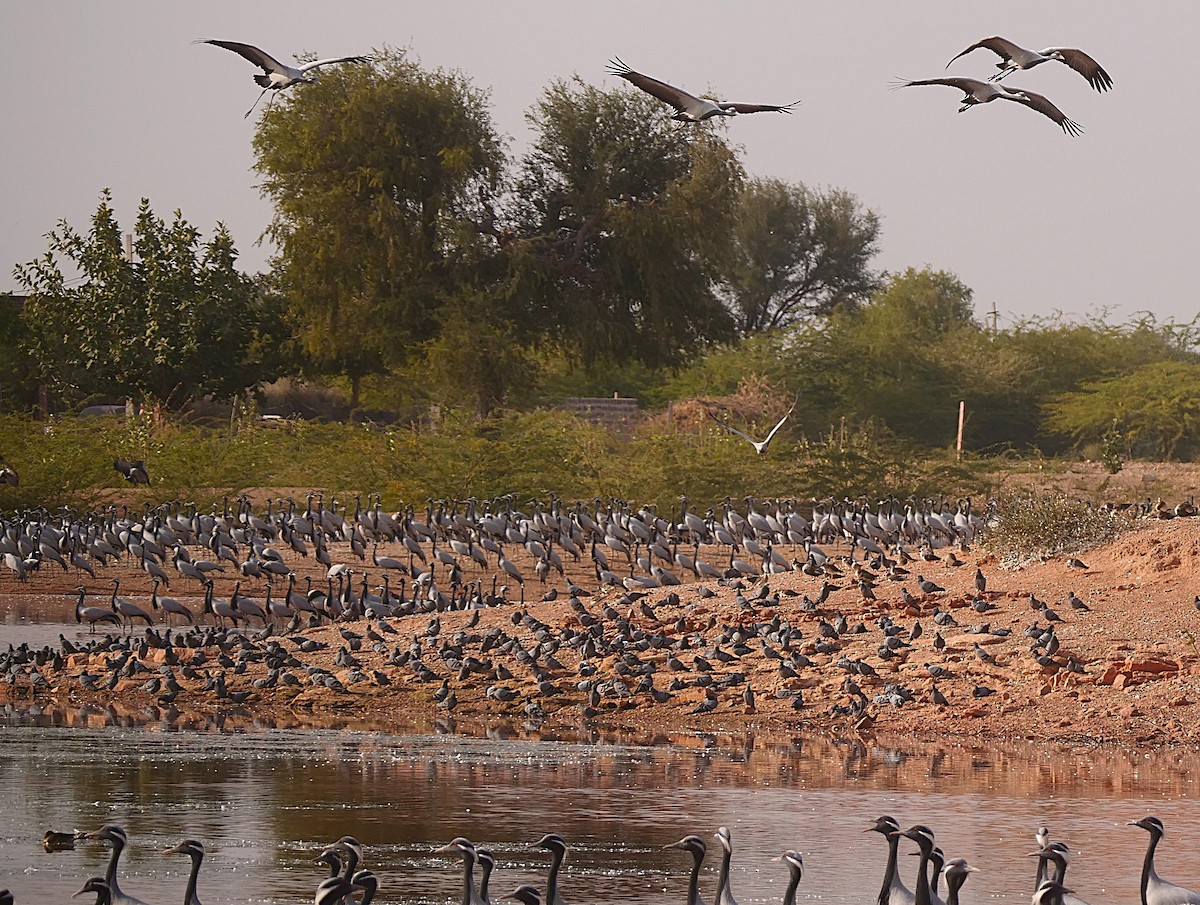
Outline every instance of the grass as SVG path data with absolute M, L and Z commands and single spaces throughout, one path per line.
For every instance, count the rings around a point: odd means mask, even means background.
M 137 506 L 177 499 L 203 505 L 258 488 L 323 491 L 344 501 L 359 493 L 383 493 L 389 507 L 404 502 L 423 507 L 427 499 L 490 499 L 511 494 L 521 503 L 554 495 L 569 501 L 613 498 L 657 504 L 663 512 L 673 511 L 686 494 L 694 507 L 716 505 L 725 498 L 877 498 L 891 493 L 903 497 L 986 492 L 987 479 L 984 463 L 959 464 L 944 454 L 917 455 L 905 444 L 844 432 L 812 441 L 777 441 L 767 456 L 757 457 L 745 442 L 708 423 L 679 427 L 652 420 L 616 432 L 558 410 L 500 414 L 482 422 L 451 411 L 434 428 L 295 421 L 266 426 L 252 419 L 215 425 L 121 417 L 34 419 L 13 415 L 0 417 L 0 455 L 21 474 L 20 486 L 0 488 L 0 508 L 6 510 L 69 507 L 86 508 L 116 502 Z M 115 457 L 145 460 L 151 479 L 150 487 L 129 487 L 111 465 Z

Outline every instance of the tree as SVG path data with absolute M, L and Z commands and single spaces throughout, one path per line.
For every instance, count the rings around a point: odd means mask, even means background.
M 277 311 L 251 278 L 235 269 L 237 253 L 227 229 L 219 224 L 212 238 L 202 246 L 198 232 L 176 211 L 170 224 L 154 215 L 146 198 L 141 203 L 133 233 L 134 261 L 126 258 L 120 227 L 111 208 L 111 194 L 106 190 L 85 236 L 63 221 L 49 235 L 50 247 L 45 256 L 15 269 L 16 278 L 30 294 L 22 315 L 27 331 L 26 345 L 42 381 L 63 396 L 99 394 L 140 397 L 158 406 L 179 405 L 204 394 L 226 399 L 279 375 L 284 365 L 277 350 L 286 333 Z M 63 257 L 82 275 L 80 285 L 70 285 L 58 264 Z
M 420 344 L 437 337 L 441 299 L 458 296 L 462 272 L 479 252 L 480 235 L 470 224 L 479 221 L 497 186 L 503 163 L 501 142 L 491 122 L 484 95 L 460 75 L 423 69 L 398 50 L 377 52 L 373 65 L 346 66 L 324 72 L 319 81 L 289 94 L 263 116 L 254 140 L 256 170 L 263 176 L 262 191 L 277 207 L 269 232 L 280 250 L 276 262 L 280 284 L 297 316 L 306 350 L 318 369 L 351 377 L 355 406 L 361 378 L 406 360 Z
M 739 196 L 733 231 L 733 256 L 723 275 L 731 300 L 731 307 L 740 335 L 778 328 L 804 317 L 820 316 L 857 307 L 880 286 L 879 277 L 867 266 L 878 249 L 879 221 L 875 213 L 861 208 L 853 194 L 839 190 L 818 191 L 776 180 L 751 180 Z
M 1085 383 L 1081 390 L 1062 394 L 1047 404 L 1047 422 L 1051 428 L 1074 437 L 1079 442 L 1102 442 L 1107 432 L 1120 431 L 1131 449 L 1141 448 L 1144 453 L 1170 461 L 1184 443 L 1194 451 L 1200 443 L 1200 364 L 1177 361 L 1159 361 L 1142 367 L 1127 375 Z
M 600 360 L 639 361 L 652 366 L 673 365 L 691 358 L 709 342 L 733 336 L 733 323 L 714 290 L 722 257 L 728 253 L 729 226 L 743 174 L 734 154 L 712 125 L 680 127 L 663 114 L 662 105 L 646 96 L 625 91 L 602 91 L 578 81 L 553 83 L 528 117 L 535 133 L 532 148 L 522 161 L 511 216 L 513 227 L 503 246 L 511 266 L 511 296 L 522 301 L 529 323 L 564 340 L 587 366 Z

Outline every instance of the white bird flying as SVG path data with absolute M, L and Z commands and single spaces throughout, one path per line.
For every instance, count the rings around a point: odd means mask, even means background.
M 946 78 L 907 81 L 902 80 L 893 87 L 898 88 L 929 85 L 943 85 L 956 88 L 965 92 L 958 113 L 963 112 L 971 107 L 999 99 L 1018 102 L 1052 119 L 1067 133 L 1073 135 L 1083 134 L 1082 127 L 1068 118 L 1046 97 L 1023 89 L 1011 88 L 971 78 L 950 77 Z
M 794 411 L 795 401 L 788 411 L 771 430 L 763 441 L 758 441 L 739 430 L 734 428 L 715 416 L 712 412 L 706 409 L 706 413 L 717 423 L 732 433 L 748 441 L 755 449 L 758 455 L 765 455 L 770 444 L 776 434 Z
M 949 61 L 947 67 L 957 59 L 979 48 L 987 48 L 1002 58 L 996 65 L 1000 71 L 990 77 L 989 81 L 1000 81 L 1013 71 L 1030 69 L 1047 61 L 1055 60 L 1063 63 L 1084 77 L 1096 91 L 1104 92 L 1112 87 L 1112 79 L 1104 69 L 1090 56 L 1079 49 L 1058 47 L 1052 47 L 1037 51 L 1022 48 L 1003 37 L 995 36 L 981 40 L 965 49 Z
M 261 98 L 268 90 L 279 91 L 301 82 L 310 83 L 316 80 L 308 74 L 326 65 L 350 62 L 356 63 L 371 62 L 371 56 L 356 55 L 318 60 L 301 64 L 297 67 L 289 66 L 280 62 L 257 47 L 243 43 L 220 40 L 201 40 L 193 43 L 206 43 L 226 49 L 236 53 L 264 71 L 254 76 L 254 80 L 264 89 L 244 117 L 248 117 Z
M 685 122 L 700 122 L 715 116 L 729 116 L 760 112 L 776 112 L 791 113 L 791 109 L 801 102 L 797 101 L 784 105 L 752 104 L 704 100 L 673 86 L 633 70 L 617 57 L 608 63 L 610 73 L 626 80 L 639 89 L 668 104 L 677 111 L 671 118 Z

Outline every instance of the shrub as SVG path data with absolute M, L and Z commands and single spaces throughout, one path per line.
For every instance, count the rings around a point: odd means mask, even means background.
M 1065 554 L 1077 553 L 1114 539 L 1129 525 L 1127 519 L 1119 514 L 1095 507 L 1086 502 L 1059 494 L 1039 497 L 1012 497 L 997 501 L 994 514 L 983 531 L 981 542 L 984 549 L 1004 559 L 1019 562 Z

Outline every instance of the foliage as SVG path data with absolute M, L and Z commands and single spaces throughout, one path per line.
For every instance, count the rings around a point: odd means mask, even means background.
M 842 190 L 819 191 L 774 180 L 750 180 L 739 195 L 732 233 L 733 253 L 723 272 L 739 334 L 745 335 L 781 327 L 803 317 L 824 316 L 836 310 L 853 310 L 879 286 L 879 279 L 867 266 L 878 248 L 879 220 L 875 213 L 860 208 L 854 195 Z
M 587 367 L 604 359 L 643 362 L 652 366 L 672 365 L 690 359 L 707 343 L 732 336 L 731 318 L 713 290 L 743 173 L 732 151 L 709 125 L 679 129 L 652 98 L 625 91 L 604 92 L 578 82 L 553 82 L 528 118 L 535 133 L 532 148 L 522 161 L 510 217 L 513 233 L 503 244 L 510 268 L 509 294 L 522 302 L 528 321 L 562 339 Z
M 24 350 L 27 339 L 27 330 L 15 297 L 0 293 L 0 411 L 30 411 L 36 403 L 37 379 L 34 363 Z
M 30 294 L 22 315 L 26 330 L 26 347 L 42 380 L 56 392 L 66 397 L 137 395 L 158 405 L 180 404 L 204 394 L 227 399 L 278 375 L 283 367 L 275 351 L 285 331 L 269 296 L 259 291 L 252 279 L 236 270 L 236 248 L 223 225 L 201 246 L 199 234 L 177 211 L 170 225 L 153 214 L 147 199 L 141 201 L 133 234 L 134 261 L 126 260 L 121 229 L 115 218 L 109 193 L 105 190 L 86 236 L 63 221 L 49 235 L 50 247 L 45 256 L 15 269 L 17 279 Z M 63 257 L 81 274 L 82 283 L 69 286 L 58 262 Z
M 1171 460 L 1185 441 L 1193 451 L 1200 442 L 1200 364 L 1175 361 L 1161 361 L 1141 367 L 1126 375 L 1085 383 L 1079 391 L 1061 394 L 1047 404 L 1048 426 L 1081 441 L 1102 439 L 1106 433 L 1118 427 L 1131 448 L 1142 448 L 1165 460 Z
M 511 495 L 520 502 L 553 494 L 569 501 L 616 497 L 656 504 L 664 513 L 676 509 L 680 494 L 687 494 L 696 507 L 718 506 L 724 497 L 800 497 L 956 493 L 979 486 L 971 471 L 937 459 L 916 460 L 910 447 L 866 430 L 838 432 L 812 441 L 782 443 L 761 459 L 721 430 L 672 431 L 649 425 L 628 435 L 559 411 L 494 412 L 480 422 L 471 410 L 450 409 L 434 427 L 420 424 L 382 428 L 362 424 L 291 421 L 262 426 L 251 417 L 216 428 L 165 419 L 82 418 L 66 417 L 39 422 L 23 416 L 0 416 L 0 450 L 21 475 L 20 487 L 0 487 L 0 508 L 94 506 L 116 501 L 131 505 L 174 498 L 204 506 L 252 489 L 303 488 L 325 494 L 326 505 L 345 505 L 357 495 L 382 492 L 390 505 L 439 499 L 492 498 Z M 116 457 L 145 459 L 151 479 L 149 488 L 129 487 L 111 465 Z
M 482 220 L 488 197 L 494 193 L 503 164 L 500 141 L 486 108 L 486 96 L 458 74 L 425 70 L 399 50 L 378 51 L 372 65 L 343 66 L 325 71 L 317 83 L 290 93 L 263 116 L 254 140 L 257 170 L 263 177 L 262 190 L 277 207 L 270 234 L 278 246 L 277 277 L 301 324 L 305 346 L 315 365 L 327 373 L 345 373 L 354 380 L 355 406 L 359 379 L 408 359 L 419 344 L 438 337 L 440 303 L 447 295 L 459 297 L 464 263 L 478 254 L 479 235 L 468 222 Z
M 985 527 L 980 539 L 984 549 L 1002 558 L 1019 562 L 1065 554 L 1078 553 L 1116 538 L 1127 525 L 1126 517 L 1059 494 L 1040 497 L 1020 496 L 1003 498 L 997 501 L 994 514 Z
M 1110 427 L 1101 437 L 1101 462 L 1108 474 L 1116 474 L 1122 469 L 1124 462 L 1122 447 L 1124 443 L 1124 437 L 1119 428 L 1119 418 L 1114 418 Z

